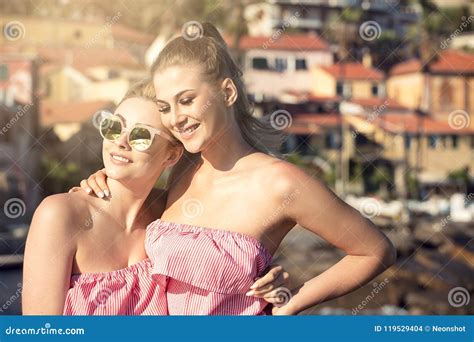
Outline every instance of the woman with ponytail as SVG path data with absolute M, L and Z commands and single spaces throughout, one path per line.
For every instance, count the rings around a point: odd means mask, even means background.
M 272 256 L 287 233 L 297 224 L 313 232 L 344 251 L 347 255 L 331 268 L 294 289 L 279 288 L 272 289 L 278 302 L 272 309 L 273 314 L 281 315 L 296 314 L 314 305 L 346 294 L 362 286 L 395 262 L 394 246 L 372 223 L 336 196 L 330 189 L 295 166 L 274 156 L 280 142 L 279 131 L 252 115 L 243 84 L 241 71 L 232 58 L 222 37 L 212 24 L 197 25 L 198 37 L 180 36 L 170 41 L 161 52 L 152 67 L 152 75 L 162 122 L 172 135 L 181 142 L 188 153 L 174 169 L 171 179 L 166 207 L 161 219 L 154 222 L 147 229 L 146 248 L 153 265 L 153 277 L 158 281 L 166 279 L 169 314 L 237 314 L 256 315 L 269 313 L 266 303 L 258 297 L 260 291 L 246 291 L 249 285 L 271 261 Z M 100 172 L 82 183 L 83 187 L 101 191 L 106 188 L 104 174 Z

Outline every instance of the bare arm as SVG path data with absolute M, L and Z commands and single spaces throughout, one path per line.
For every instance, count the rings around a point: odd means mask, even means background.
M 295 166 L 286 164 L 279 170 L 281 182 L 279 186 L 286 199 L 292 193 L 292 199 L 285 208 L 285 218 L 295 222 L 318 235 L 347 254 L 343 259 L 321 274 L 303 284 L 296 292 L 286 305 L 274 314 L 295 314 L 317 304 L 346 294 L 362 286 L 394 263 L 396 258 L 396 252 L 393 246 L 383 233 L 367 219 L 362 216 L 359 212 L 340 199 L 329 189 L 325 185 L 309 176 Z
M 69 287 L 72 265 L 76 249 L 73 231 L 73 213 L 68 204 L 64 194 L 51 196 L 44 199 L 35 212 L 30 228 L 26 244 L 23 274 L 23 289 L 22 298 L 23 314 L 30 315 L 58 315 L 62 314 L 67 291 Z

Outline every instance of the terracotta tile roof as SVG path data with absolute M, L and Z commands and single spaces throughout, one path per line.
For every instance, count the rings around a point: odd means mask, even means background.
M 394 99 L 388 98 L 381 98 L 375 97 L 373 98 L 360 98 L 350 99 L 349 102 L 357 104 L 362 106 L 366 108 L 374 109 L 381 106 L 385 106 L 387 110 L 404 110 L 409 109 L 398 102 Z M 304 102 L 308 101 L 324 103 L 333 102 L 342 102 L 343 100 L 341 96 L 324 96 L 316 95 L 311 92 L 307 91 L 289 90 L 283 91 L 283 95 L 292 97 L 299 102 Z
M 327 42 L 317 35 L 311 34 L 291 34 L 285 33 L 275 39 L 271 37 L 259 36 L 242 36 L 239 43 L 239 48 L 243 50 L 257 49 L 276 50 L 312 51 L 319 50 L 325 50 L 329 51 L 329 46 Z M 226 41 L 229 46 L 233 47 L 233 41 L 231 37 L 226 37 Z
M 384 80 L 384 73 L 374 68 L 368 68 L 360 63 L 340 63 L 338 64 L 334 64 L 330 66 L 323 66 L 319 68 L 321 68 L 333 76 L 337 79 L 341 79 L 342 78 L 350 80 Z
M 5 54 L 9 54 L 14 53 L 30 55 L 36 55 L 42 60 L 44 64 L 53 64 L 58 65 L 70 63 L 75 69 L 84 69 L 97 66 L 118 66 L 132 69 L 145 68 L 145 66 L 135 59 L 127 50 L 115 48 L 92 47 L 88 48 L 82 47 L 38 47 L 23 45 L 0 44 L 0 53 Z
M 142 68 L 139 62 L 135 60 L 133 56 L 124 49 L 118 49 L 98 48 L 92 47 L 90 48 L 38 48 L 37 51 L 40 58 L 47 62 L 58 64 L 70 64 L 75 68 L 81 70 L 98 66 L 119 66 L 133 69 Z
M 364 99 L 350 99 L 349 101 L 353 103 L 357 104 L 363 107 L 373 109 L 384 107 L 387 110 L 408 110 L 408 108 L 398 102 L 394 99 L 386 98 L 368 98 Z
M 447 50 L 442 52 L 438 55 L 436 60 L 432 61 L 429 66 L 429 70 L 433 72 L 444 73 L 453 73 L 457 74 L 466 73 L 474 73 L 474 55 L 454 50 Z M 420 72 L 421 70 L 421 62 L 417 59 L 413 59 L 400 63 L 394 66 L 390 71 L 390 75 L 397 75 Z
M 19 51 L 19 46 L 25 47 L 23 45 L 6 42 L 2 42 L 2 44 L 0 44 L 0 52 L 3 54 L 11 54 L 18 53 Z
M 96 30 L 100 35 L 111 34 L 113 38 L 117 39 L 145 45 L 150 45 L 156 37 L 153 34 L 147 33 L 126 25 L 119 21 L 107 20 L 107 18 L 97 18 L 89 20 L 84 19 L 58 18 L 27 16 L 21 17 L 15 16 L 15 20 L 20 20 L 27 28 L 29 23 L 44 23 L 45 28 L 48 28 L 60 25 L 66 25 L 71 28 L 73 27 L 82 28 L 86 27 L 90 30 Z M 111 29 L 104 30 L 104 27 Z
M 342 97 L 338 96 L 324 96 L 316 95 L 311 93 L 311 94 L 308 95 L 308 101 L 317 102 L 338 102 L 342 101 Z
M 399 63 L 392 67 L 390 71 L 390 75 L 399 75 L 403 74 L 419 72 L 421 69 L 421 64 L 419 60 L 417 59 L 410 59 L 410 60 L 400 63 Z
M 436 62 L 432 63 L 430 66 L 430 70 L 434 72 L 449 73 L 474 73 L 474 54 L 469 54 L 458 51 L 452 50 L 447 50 L 440 54 Z
M 474 134 L 474 129 L 470 128 L 456 129 L 450 126 L 448 122 L 434 119 L 429 117 L 419 118 L 415 113 L 405 114 L 401 114 L 389 113 L 378 116 L 373 122 L 377 126 L 389 132 L 396 133 L 404 132 L 413 133 L 421 132 L 427 134 L 450 134 L 454 135 L 465 134 Z
M 42 101 L 40 105 L 40 123 L 42 127 L 50 126 L 61 123 L 81 123 L 91 119 L 96 112 L 103 109 L 112 109 L 114 106 L 113 102 L 107 101 L 71 102 L 64 102 Z
M 415 134 L 419 132 L 418 128 L 421 124 L 423 134 L 432 134 L 469 135 L 474 134 L 474 128 L 470 128 L 456 129 L 450 126 L 448 122 L 426 117 L 420 120 L 414 113 L 403 114 L 397 113 L 389 113 L 377 116 L 371 123 L 387 132 L 396 133 L 406 132 Z M 341 116 L 336 113 L 327 114 L 307 113 L 299 114 L 293 116 L 292 124 L 286 132 L 296 134 L 306 134 L 319 133 L 321 128 L 329 128 L 338 127 L 341 123 Z
M 339 96 L 322 96 L 316 95 L 309 91 L 287 90 L 286 90 L 282 92 L 281 97 L 284 98 L 291 98 L 293 101 L 298 102 L 306 102 L 308 101 L 325 103 L 323 102 L 339 102 L 343 99 Z
M 336 113 L 325 114 L 311 113 L 303 113 L 301 114 L 297 114 L 293 116 L 293 124 L 316 125 L 322 127 L 336 127 L 340 125 L 341 121 L 341 116 Z
M 143 32 L 123 25 L 115 24 L 111 26 L 112 36 L 116 39 L 124 40 L 129 42 L 143 44 L 148 46 L 154 41 L 155 37 L 154 35 Z
M 291 126 L 285 129 L 285 133 L 299 135 L 309 135 L 318 134 L 321 132 L 321 128 L 316 124 L 312 123 L 308 123 L 297 121 L 293 121 Z

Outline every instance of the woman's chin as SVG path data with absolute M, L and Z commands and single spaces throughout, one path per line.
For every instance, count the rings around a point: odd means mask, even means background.
M 189 141 L 183 142 L 183 144 L 184 148 L 190 153 L 197 153 L 202 152 L 203 146 L 203 141 L 200 139 L 194 139 Z
M 115 180 L 123 180 L 131 178 L 132 174 L 129 170 L 126 170 L 122 167 L 117 167 L 113 165 L 107 166 L 108 165 L 105 166 L 107 177 L 108 177 Z
M 186 151 L 193 154 L 201 152 L 199 148 L 197 148 L 189 147 L 185 146 Z

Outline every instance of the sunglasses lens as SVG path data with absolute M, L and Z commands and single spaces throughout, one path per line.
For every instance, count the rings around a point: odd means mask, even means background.
M 120 137 L 122 129 L 122 126 L 120 121 L 112 118 L 104 118 L 101 122 L 100 129 L 101 135 L 106 139 L 111 140 L 115 140 Z
M 129 141 L 130 146 L 136 150 L 139 151 L 144 151 L 150 147 L 152 143 L 152 136 L 151 132 L 147 129 L 146 128 L 136 127 L 130 132 Z

